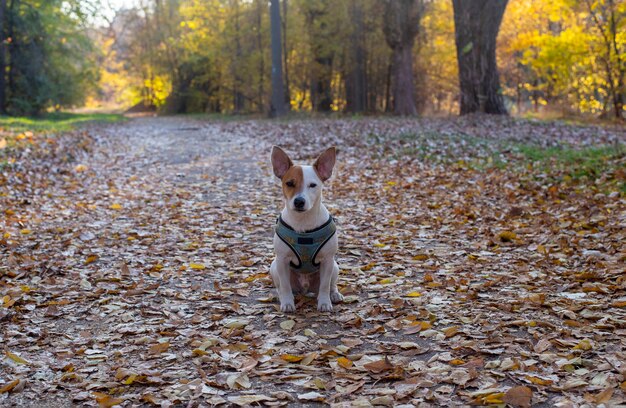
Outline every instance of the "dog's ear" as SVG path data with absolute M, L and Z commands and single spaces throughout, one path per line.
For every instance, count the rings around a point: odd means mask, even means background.
M 324 182 L 330 178 L 335 164 L 336 158 L 336 148 L 333 146 L 324 151 L 316 160 L 313 166 L 315 170 L 320 178 Z
M 273 167 L 273 171 L 276 176 L 281 179 L 284 175 L 293 165 L 293 163 L 286 153 L 278 146 L 273 146 L 271 154 L 271 162 Z

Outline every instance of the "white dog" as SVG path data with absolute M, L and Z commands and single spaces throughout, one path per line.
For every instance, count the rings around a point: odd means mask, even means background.
M 274 146 L 270 155 L 274 173 L 282 182 L 282 188 L 285 201 L 285 206 L 276 224 L 274 239 L 275 258 L 270 267 L 270 272 L 279 297 L 281 312 L 295 312 L 294 293 L 306 294 L 310 291 L 317 293 L 317 307 L 319 311 L 332 311 L 332 302 L 340 302 L 344 297 L 337 291 L 337 282 L 339 269 L 334 257 L 338 249 L 338 242 L 334 220 L 322 202 L 322 193 L 323 183 L 331 177 L 336 158 L 336 151 L 334 147 L 329 148 L 320 155 L 312 166 L 302 165 L 295 165 L 281 148 Z

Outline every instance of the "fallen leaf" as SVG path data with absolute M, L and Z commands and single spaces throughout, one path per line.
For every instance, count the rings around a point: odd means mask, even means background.
M 309 393 L 299 394 L 298 393 L 297 397 L 299 400 L 306 401 L 312 401 L 323 402 L 325 397 L 321 394 L 317 392 L 307 392 Z
M 352 367 L 354 363 L 350 360 L 344 357 L 340 357 L 337 359 L 337 363 L 342 367 L 346 369 L 348 369 Z
M 206 268 L 204 264 L 198 263 L 191 263 L 190 266 L 191 269 L 198 270 L 204 270 Z
M 122 399 L 113 397 L 107 394 L 99 392 L 93 392 L 92 394 L 96 400 L 100 408 L 110 408 L 116 405 L 119 405 L 125 401 Z
M 369 371 L 376 373 L 379 373 L 383 371 L 392 370 L 394 367 L 388 359 L 386 355 L 384 359 L 368 363 L 363 365 L 363 367 Z
M 7 383 L 0 387 L 0 394 L 7 393 L 13 390 L 20 382 L 20 380 L 18 379 L 12 381 Z
M 513 232 L 509 231 L 503 231 L 498 235 L 499 239 L 503 242 L 511 242 L 516 239 L 517 239 L 517 235 Z
M 506 403 L 515 407 L 519 407 L 526 408 L 531 406 L 532 391 L 529 387 L 523 386 L 516 386 L 509 389 L 505 394 L 503 400 Z
M 280 358 L 285 361 L 292 363 L 296 363 L 302 361 L 304 358 L 304 356 L 300 356 L 288 354 L 283 354 L 285 355 L 281 355 Z
M 293 320 L 285 320 L 280 323 L 280 327 L 284 330 L 286 330 L 290 331 L 295 325 L 295 321 Z
M 168 350 L 170 344 L 169 342 L 165 342 L 163 343 L 159 343 L 152 345 L 149 349 L 148 353 L 153 355 L 157 355 L 162 353 Z
M 25 365 L 31 364 L 28 361 L 13 353 L 7 351 L 6 353 L 5 353 L 7 357 L 13 361 L 18 364 Z

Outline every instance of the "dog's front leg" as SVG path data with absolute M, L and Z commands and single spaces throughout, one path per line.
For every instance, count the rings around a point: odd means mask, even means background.
M 332 304 L 330 296 L 331 284 L 334 268 L 335 262 L 333 258 L 326 259 L 321 261 L 320 270 L 320 281 L 318 293 L 318 311 L 327 312 L 332 311 Z
M 293 295 L 290 278 L 289 261 L 287 260 L 282 260 L 277 258 L 272 262 L 270 270 L 272 278 L 276 287 L 280 303 L 280 308 L 282 312 L 295 312 L 294 296 Z

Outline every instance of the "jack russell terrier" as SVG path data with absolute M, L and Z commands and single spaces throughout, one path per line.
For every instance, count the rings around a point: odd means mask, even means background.
M 271 265 L 270 272 L 280 300 L 280 308 L 282 312 L 295 312 L 294 294 L 305 294 L 310 291 L 317 293 L 317 310 L 325 312 L 332 311 L 332 302 L 336 303 L 342 301 L 343 297 L 337 289 L 337 282 L 339 269 L 334 257 L 338 249 L 338 243 L 335 222 L 322 202 L 322 184 L 331 177 L 336 158 L 336 147 L 330 147 L 320 155 L 312 166 L 302 165 L 295 165 L 281 148 L 274 146 L 271 153 L 271 160 L 274 174 L 281 179 L 285 205 L 276 223 L 273 243 L 276 256 Z

